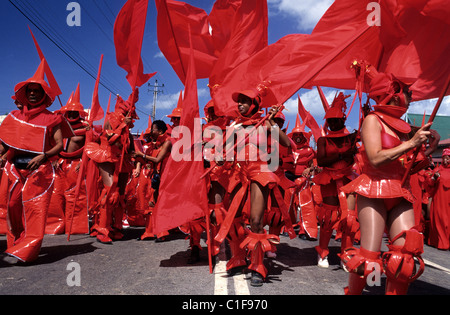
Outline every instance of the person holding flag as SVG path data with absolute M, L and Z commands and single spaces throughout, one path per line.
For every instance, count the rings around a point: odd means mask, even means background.
M 356 193 L 358 214 L 361 234 L 361 248 L 347 248 L 340 257 L 350 272 L 348 286 L 345 290 L 346 294 L 361 294 L 365 286 L 367 276 L 374 270 L 384 270 L 387 277 L 386 286 L 386 294 L 406 294 L 410 283 L 419 277 L 424 272 L 424 262 L 421 256 L 423 252 L 423 235 L 416 230 L 414 212 L 412 204 L 415 200 L 410 190 L 409 183 L 402 180 L 406 172 L 407 156 L 411 150 L 420 147 L 427 142 L 432 133 L 428 129 L 431 124 L 426 124 L 416 132 L 409 140 L 406 135 L 411 131 L 411 126 L 399 118 L 408 110 L 411 99 L 410 86 L 396 78 L 393 74 L 378 72 L 372 65 L 362 63 L 360 74 L 364 76 L 364 86 L 369 98 L 375 100 L 378 104 L 373 106 L 374 110 L 364 119 L 361 130 L 363 167 L 362 173 L 358 178 L 342 188 L 345 193 Z M 389 236 L 388 251 L 381 256 L 381 243 L 386 226 Z M 420 263 L 418 268 L 415 262 Z
M 268 152 L 258 151 L 258 160 L 254 161 L 250 158 L 250 147 L 255 145 L 259 147 L 262 140 L 267 145 L 268 139 L 257 135 L 249 135 L 249 142 L 237 148 L 240 152 L 245 152 L 245 159 L 241 161 L 236 159 L 234 164 L 228 189 L 230 196 L 230 205 L 225 219 L 215 240 L 221 243 L 227 234 L 234 235 L 240 238 L 232 241 L 239 241 L 240 245 L 231 247 L 233 256 L 230 260 L 231 264 L 226 265 L 228 269 L 246 266 L 245 253 L 241 251 L 246 249 L 251 262 L 248 268 L 252 271 L 250 284 L 257 287 L 262 286 L 267 275 L 267 270 L 263 263 L 265 251 L 276 252 L 275 244 L 279 243 L 279 236 L 267 234 L 264 228 L 264 216 L 270 191 L 279 184 L 279 179 L 268 167 L 268 162 L 261 157 Z M 233 93 L 232 98 L 236 103 L 238 114 L 235 120 L 237 128 L 255 126 L 262 121 L 264 122 L 264 126 L 279 136 L 280 145 L 288 146 L 292 144 L 285 134 L 280 129 L 273 119 L 278 111 L 278 107 L 274 106 L 265 120 L 261 119 L 260 108 L 268 86 L 261 84 L 256 88 Z M 248 220 L 251 226 L 250 230 L 244 230 L 244 224 Z M 246 195 L 250 188 L 250 196 Z M 241 231 L 239 234 L 232 231 Z M 250 209 L 247 207 L 250 201 Z

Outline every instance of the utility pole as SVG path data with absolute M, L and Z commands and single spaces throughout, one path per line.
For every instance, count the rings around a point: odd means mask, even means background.
M 156 79 L 155 82 L 153 86 L 149 83 L 148 84 L 148 92 L 153 92 L 153 106 L 152 117 L 152 121 L 155 121 L 156 113 L 156 108 L 157 98 L 159 93 L 163 93 L 164 84 L 163 84 L 160 86 L 159 87 L 158 82 Z

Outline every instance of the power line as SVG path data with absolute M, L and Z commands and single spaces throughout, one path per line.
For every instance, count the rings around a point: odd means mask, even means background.
M 70 59 L 91 77 L 95 80 L 96 80 L 96 75 L 92 74 L 86 67 L 81 64 L 73 57 L 59 44 L 52 38 L 34 21 L 20 8 L 11 0 L 8 0 L 19 12 L 43 34 L 59 49 Z M 103 83 L 100 80 L 100 85 L 101 85 L 106 89 L 115 95 L 119 93 L 115 92 Z

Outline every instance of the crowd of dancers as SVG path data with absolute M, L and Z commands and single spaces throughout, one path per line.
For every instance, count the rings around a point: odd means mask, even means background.
M 389 73 L 379 73 L 371 66 L 362 62 L 359 69 L 365 69 L 368 98 L 377 103 L 371 107 L 367 105 L 358 131 L 350 132 L 346 129 L 347 96 L 339 92 L 330 105 L 322 96 L 323 107 L 326 111 L 324 127 L 317 129 L 311 119 L 300 113 L 291 132 L 286 134 L 286 120 L 280 105 L 264 104 L 265 87 L 237 91 L 230 96 L 236 104 L 236 112 L 226 116 L 216 116 L 214 102 L 210 101 L 204 109 L 206 123 L 203 128 L 214 126 L 224 131 L 232 125 L 235 131 L 251 126 L 261 128 L 279 140 L 277 146 L 271 146 L 269 137 L 262 137 L 260 132 L 250 133 L 242 146 L 235 149 L 234 156 L 243 149 L 245 158 L 205 160 L 205 169 L 211 169 L 207 176 L 208 211 L 205 216 L 178 227 L 189 235 L 191 252 L 189 263 L 198 262 L 202 232 L 209 233 L 208 249 L 213 257 L 218 254 L 221 245 L 226 239 L 232 254 L 226 269 L 231 273 L 247 268 L 252 271 L 251 286 L 262 286 L 268 272 L 263 259 L 275 256 L 280 234 L 310 240 L 317 240 L 318 267 L 328 267 L 329 243 L 332 235 L 341 240 L 340 259 L 349 276 L 348 294 L 360 294 L 374 265 L 378 265 L 387 277 L 386 292 L 390 294 L 406 294 L 409 283 L 421 275 L 424 269 L 422 255 L 425 235 L 429 245 L 449 250 L 448 212 L 449 204 L 450 149 L 444 149 L 442 165 L 435 169 L 430 162 L 430 155 L 437 147 L 440 137 L 428 124 L 416 129 L 400 119 L 407 109 L 412 96 L 408 85 Z M 0 190 L 0 232 L 7 235 L 7 254 L 25 262 L 32 262 L 38 258 L 45 234 L 89 234 L 100 242 L 110 244 L 121 239 L 125 226 L 143 227 L 141 240 L 154 239 L 164 241 L 170 231 L 154 234 L 153 210 L 164 191 L 160 184 L 175 140 L 171 133 L 179 124 L 184 111 L 180 103 L 171 113 L 171 126 L 160 120 L 149 122 L 148 129 L 138 138 L 132 136 L 130 131 L 136 118 L 135 105 L 139 98 L 137 89 L 125 101 L 118 95 L 114 110 L 107 113 L 103 126 L 96 126 L 89 122 L 88 115 L 80 101 L 79 85 L 64 107 L 55 112 L 47 111 L 55 97 L 44 78 L 45 58 L 34 76 L 16 85 L 13 98 L 18 108 L 7 116 L 0 127 L 2 166 Z M 267 147 L 276 148 L 280 163 L 273 169 L 267 161 Z M 404 176 L 413 151 L 420 150 L 410 176 Z M 381 253 L 382 237 L 385 233 L 389 239 L 388 252 Z M 257 150 L 257 160 L 250 158 L 251 150 Z M 310 147 L 312 135 L 318 147 Z M 431 205 L 430 216 L 422 210 Z M 269 108 L 265 117 L 263 107 Z

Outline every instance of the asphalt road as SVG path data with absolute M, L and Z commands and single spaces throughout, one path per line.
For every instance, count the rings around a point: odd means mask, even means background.
M 326 269 L 319 268 L 316 264 L 315 241 L 307 241 L 296 238 L 292 240 L 281 236 L 276 259 L 265 259 L 270 275 L 263 287 L 255 288 L 248 285 L 249 272 L 229 277 L 225 271 L 225 263 L 230 254 L 227 246 L 223 246 L 221 252 L 216 259 L 213 273 L 209 273 L 206 245 L 201 252 L 201 259 L 197 264 L 187 265 L 189 241 L 184 234 L 178 231 L 171 233 L 167 242 L 141 241 L 135 240 L 143 233 L 143 228 L 130 228 L 125 231 L 125 238 L 110 245 L 102 244 L 87 235 L 74 235 L 68 243 L 66 236 L 45 236 L 39 259 L 31 264 L 16 263 L 12 257 L 0 256 L 0 295 L 133 295 L 176 296 L 188 301 L 190 296 L 233 296 L 250 295 L 254 298 L 265 296 L 281 295 L 285 296 L 302 295 L 342 295 L 347 282 L 348 274 L 340 267 L 337 255 L 341 244 L 332 239 L 330 243 L 330 267 Z M 450 268 L 449 251 L 440 251 L 426 245 L 423 257 L 427 263 L 424 274 L 410 286 L 409 295 L 450 295 Z M 380 286 L 369 287 L 363 294 L 370 295 L 380 295 L 384 293 L 385 276 L 382 276 Z M 0 236 L 0 252 L 6 250 L 6 236 Z

